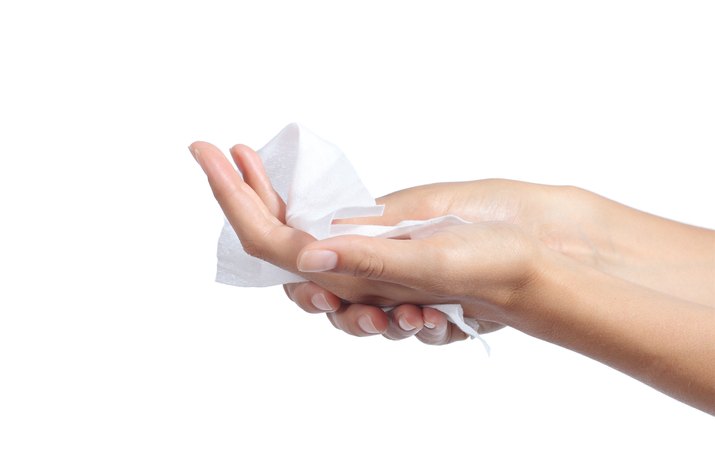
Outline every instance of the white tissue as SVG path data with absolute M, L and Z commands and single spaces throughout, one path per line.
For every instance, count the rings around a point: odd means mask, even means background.
M 383 214 L 383 206 L 377 205 L 357 175 L 354 169 L 343 153 L 334 145 L 316 136 L 304 127 L 297 124 L 290 124 L 259 151 L 267 173 L 276 191 L 286 203 L 286 221 L 288 225 L 306 232 L 319 239 L 346 234 L 355 234 L 387 238 L 423 238 L 443 227 L 470 223 L 455 216 L 445 216 L 423 221 L 409 220 L 393 226 L 332 224 L 333 219 L 378 216 Z M 219 239 L 217 255 L 218 259 L 216 280 L 221 283 L 247 287 L 259 287 L 306 281 L 303 278 L 247 254 L 230 225 L 226 220 Z M 464 317 L 461 305 L 457 304 L 429 305 L 447 315 L 449 320 L 472 338 L 479 337 L 477 331 L 479 325 L 475 320 Z

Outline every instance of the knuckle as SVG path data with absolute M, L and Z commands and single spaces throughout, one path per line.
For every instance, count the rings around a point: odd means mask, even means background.
M 218 184 L 211 184 L 212 191 L 215 198 L 220 204 L 228 203 L 234 200 L 234 197 L 239 193 L 235 186 L 218 186 Z
M 246 253 L 252 256 L 266 261 L 270 261 L 270 258 L 273 254 L 270 248 L 272 227 L 264 230 L 255 230 L 250 233 L 244 233 L 240 238 L 241 243 Z
M 244 251 L 251 256 L 261 259 L 263 259 L 265 253 L 264 252 L 263 248 L 260 243 L 252 239 L 247 238 L 243 238 L 241 241 Z
M 356 277 L 363 277 L 371 279 L 380 279 L 384 273 L 384 262 L 372 253 L 368 253 L 368 254 L 360 258 L 357 262 L 353 272 Z

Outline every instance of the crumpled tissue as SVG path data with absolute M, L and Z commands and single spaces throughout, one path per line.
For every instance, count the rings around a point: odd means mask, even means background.
M 258 152 L 274 188 L 286 204 L 286 224 L 306 232 L 319 240 L 345 234 L 354 234 L 385 238 L 404 238 L 417 239 L 425 237 L 443 227 L 469 223 L 461 218 L 451 215 L 425 220 L 406 220 L 394 226 L 333 224 L 334 219 L 381 216 L 384 207 L 377 204 L 363 184 L 346 156 L 334 145 L 318 137 L 303 126 L 294 123 L 287 126 Z M 247 254 L 230 224 L 226 220 L 218 241 L 216 282 L 245 287 L 263 287 L 305 281 L 302 277 Z M 488 352 L 488 345 L 477 333 L 479 326 L 476 320 L 464 317 L 461 305 L 456 304 L 427 305 L 444 313 L 450 321 L 472 338 L 480 338 Z

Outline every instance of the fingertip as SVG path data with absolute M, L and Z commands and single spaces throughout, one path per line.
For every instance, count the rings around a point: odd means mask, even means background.
M 199 140 L 191 143 L 188 147 L 190 151 L 194 154 L 198 151 L 200 151 L 206 149 L 217 149 L 216 146 L 211 143 L 204 141 Z
M 381 333 L 377 328 L 371 317 L 367 314 L 363 314 L 357 318 L 357 324 L 360 329 L 364 332 L 368 334 L 376 334 Z
M 334 316 L 335 324 L 341 329 L 347 333 L 358 337 L 384 334 L 388 328 L 388 318 L 384 311 L 377 307 L 373 306 L 358 304 L 351 304 L 342 310 L 335 313 Z
M 195 141 L 188 146 L 190 152 L 199 165 L 209 178 L 210 182 L 220 177 L 224 178 L 230 176 L 233 169 L 225 159 L 224 154 L 214 145 L 208 142 L 202 141 Z
M 203 167 L 202 159 L 200 149 L 206 145 L 207 143 L 203 141 L 194 141 L 187 147 L 192 156 L 196 161 L 196 162 Z
M 385 312 L 378 308 L 376 308 L 378 312 L 374 313 L 373 318 L 373 323 L 377 329 L 380 334 L 384 334 L 387 330 L 389 322 L 389 319 Z
M 195 143 L 193 143 L 188 146 L 188 149 L 195 161 L 201 166 L 199 149 L 195 146 Z
M 194 141 L 188 146 L 189 150 L 193 150 L 199 147 L 204 144 L 207 144 L 207 142 L 203 141 Z
M 240 143 L 238 143 L 233 145 L 230 149 L 230 150 L 238 152 L 256 152 L 252 148 L 247 145 Z
M 243 153 L 242 146 L 241 144 L 234 144 L 229 150 L 230 153 L 232 157 L 236 163 L 240 167 L 239 161 Z
M 245 174 L 246 160 L 249 159 L 248 154 L 245 153 L 244 145 L 243 147 L 242 144 L 234 144 L 229 150 L 230 154 L 234 161 L 234 162 L 242 173 Z
M 433 308 L 427 307 L 422 309 L 424 327 L 430 330 L 445 326 L 447 322 L 446 316 L 441 312 Z
M 445 314 L 433 308 L 425 307 L 423 310 L 424 328 L 420 332 L 416 334 L 417 338 L 424 343 L 431 345 L 442 345 L 450 342 L 451 330 Z
M 310 301 L 313 306 L 318 310 L 324 312 L 331 312 L 336 310 L 338 307 L 330 303 L 328 299 L 328 293 L 323 292 L 319 292 L 314 294 L 310 297 Z
M 250 147 L 244 144 L 234 144 L 229 150 L 234 161 L 239 168 L 242 169 L 250 167 L 252 172 L 262 171 L 263 163 L 260 157 L 256 151 Z M 255 175 L 259 176 L 263 175 L 259 173 L 255 174 Z
M 336 311 L 339 309 L 341 302 L 339 298 L 330 292 L 311 282 L 304 282 L 302 283 L 294 283 L 284 286 L 286 292 L 291 300 L 297 304 L 303 311 L 310 313 L 323 313 Z
M 357 316 L 356 323 L 359 328 L 368 335 L 378 335 L 383 334 L 387 331 L 389 324 L 389 317 L 379 308 L 371 306 L 362 306 L 362 312 Z
M 262 160 L 258 153 L 247 145 L 241 144 L 236 144 L 230 148 L 230 153 L 244 180 L 253 189 L 269 210 L 271 214 L 283 222 L 285 221 L 285 204 L 282 199 L 274 189 L 270 179 L 266 173 Z
M 287 297 L 292 301 L 294 301 L 292 294 L 294 285 L 293 283 L 283 284 L 283 289 Z
M 393 311 L 393 315 L 394 315 L 398 325 L 403 331 L 415 333 L 422 329 L 424 324 L 422 311 L 420 307 L 410 304 L 404 304 L 396 307 Z

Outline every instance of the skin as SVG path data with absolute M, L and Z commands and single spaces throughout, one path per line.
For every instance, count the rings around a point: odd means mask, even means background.
M 384 217 L 356 220 L 350 222 L 392 225 L 405 219 L 425 219 L 453 213 L 474 224 L 446 228 L 422 239 L 392 240 L 347 235 L 320 241 L 285 225 L 285 205 L 270 184 L 257 153 L 245 145 L 234 146 L 230 151 L 242 177 L 215 146 L 198 141 L 189 148 L 205 172 L 215 196 L 247 252 L 306 278 L 309 282 L 286 285 L 287 295 L 307 312 L 326 312 L 333 326 L 355 336 L 382 335 L 393 340 L 414 336 L 427 344 L 446 344 L 466 337 L 439 312 L 420 305 L 457 302 L 465 308 L 465 315 L 479 320 L 482 333 L 508 326 L 599 360 L 697 408 L 715 415 L 715 232 L 648 215 L 581 189 L 499 180 L 427 185 L 397 192 L 377 200 L 386 206 Z M 380 306 L 397 306 L 387 314 Z

